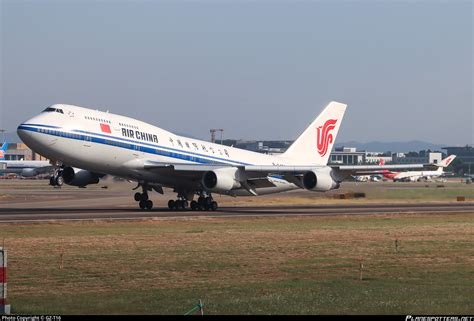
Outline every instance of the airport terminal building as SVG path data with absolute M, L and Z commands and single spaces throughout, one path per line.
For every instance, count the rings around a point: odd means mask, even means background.
M 6 151 L 4 156 L 6 161 L 7 160 L 11 161 L 28 160 L 47 160 L 46 158 L 33 151 L 29 148 L 23 143 L 9 143 Z

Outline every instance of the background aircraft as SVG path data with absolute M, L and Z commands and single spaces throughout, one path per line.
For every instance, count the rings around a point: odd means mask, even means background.
M 38 175 L 43 174 L 53 173 L 54 168 L 49 161 L 39 161 L 9 160 L 5 160 L 5 154 L 7 150 L 8 145 L 5 141 L 0 149 L 0 174 L 15 174 L 19 175 L 23 177 L 33 177 Z
M 353 176 L 354 180 L 360 182 L 369 182 L 367 181 L 377 182 L 381 180 L 383 176 L 383 173 L 388 172 L 390 171 L 386 170 L 380 170 L 380 171 L 371 175 L 359 175 Z M 380 159 L 379 164 L 381 166 L 385 165 L 385 161 L 382 159 Z
M 451 155 L 441 161 L 437 170 L 427 171 L 416 171 L 394 172 L 388 172 L 383 174 L 384 177 L 391 179 L 394 181 L 416 181 L 424 179 L 424 180 L 428 180 L 440 177 L 444 174 L 444 168 L 448 167 L 451 162 L 456 158 L 456 155 Z

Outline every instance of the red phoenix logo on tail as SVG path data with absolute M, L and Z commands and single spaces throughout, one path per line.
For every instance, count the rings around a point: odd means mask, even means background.
M 318 153 L 322 156 L 323 156 L 327 153 L 329 146 L 333 141 L 333 136 L 331 132 L 332 131 L 333 131 L 337 122 L 337 119 L 330 119 L 325 122 L 323 126 L 321 126 L 317 127 L 317 145 Z

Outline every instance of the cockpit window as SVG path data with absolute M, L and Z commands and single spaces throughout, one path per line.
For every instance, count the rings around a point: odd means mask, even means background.
M 43 112 L 57 112 L 63 114 L 64 114 L 62 109 L 55 108 L 51 107 L 47 107 L 44 111 L 43 109 Z

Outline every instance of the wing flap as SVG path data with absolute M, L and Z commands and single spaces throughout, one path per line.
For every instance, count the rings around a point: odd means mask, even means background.
M 248 184 L 252 187 L 255 188 L 259 188 L 272 187 L 277 186 L 271 182 L 268 178 L 269 177 L 262 177 L 260 178 L 251 178 L 247 180 Z

